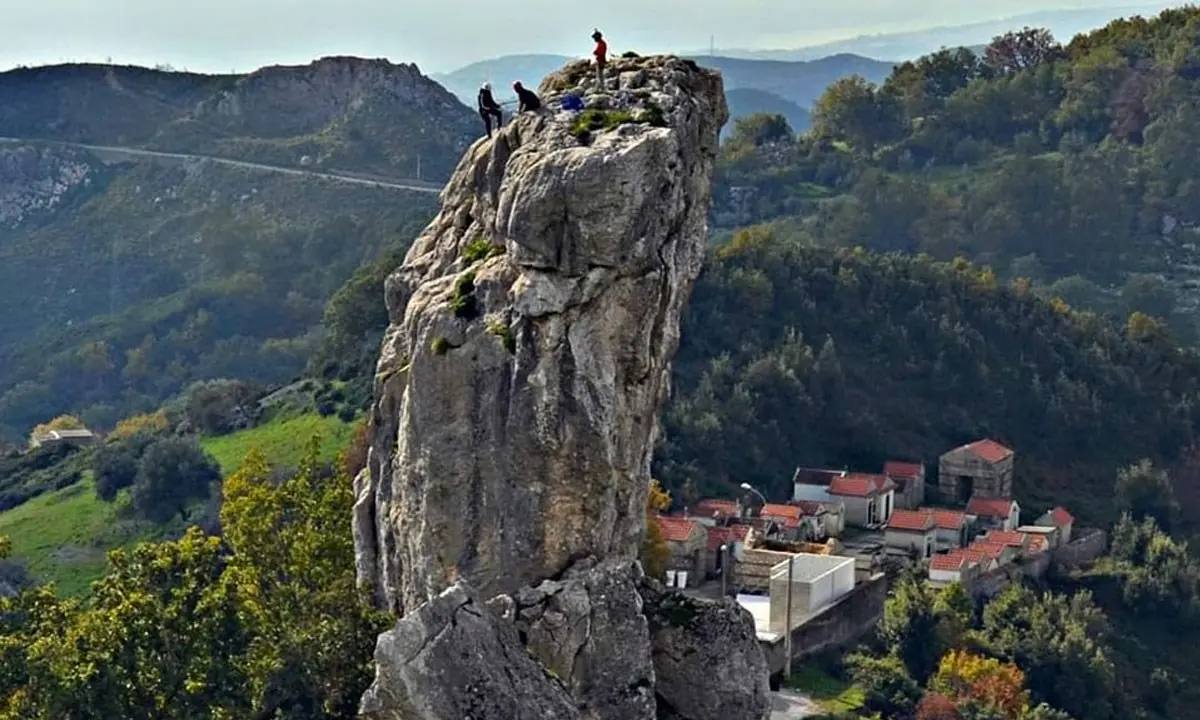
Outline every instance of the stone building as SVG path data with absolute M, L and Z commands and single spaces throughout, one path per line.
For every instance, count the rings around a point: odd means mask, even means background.
M 671 554 L 667 569 L 677 571 L 685 571 L 698 579 L 705 571 L 708 540 L 708 536 L 704 525 L 692 519 L 674 516 L 656 516 L 663 537 Z
M 965 504 L 973 497 L 998 498 L 1012 498 L 1013 461 L 1015 456 L 1012 450 L 993 440 L 983 439 L 952 449 L 939 458 L 938 488 L 942 501 Z

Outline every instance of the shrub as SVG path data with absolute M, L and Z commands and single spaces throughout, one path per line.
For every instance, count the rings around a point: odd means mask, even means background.
M 177 512 L 182 519 L 186 519 L 187 506 L 190 501 L 207 497 L 213 484 L 221 480 L 220 466 L 193 440 L 182 438 L 169 438 L 157 442 L 150 446 L 140 461 L 132 495 L 134 509 L 145 518 L 161 523 Z
M 446 338 L 440 336 L 435 338 L 431 343 L 431 351 L 436 355 L 444 355 L 449 350 L 451 346 L 449 342 Z
M 106 502 L 113 502 L 121 489 L 132 486 L 136 479 L 139 468 L 138 456 L 125 443 L 116 443 L 103 446 L 96 450 L 92 459 L 92 467 L 97 497 Z
M 474 239 L 465 246 L 462 252 L 462 258 L 468 263 L 473 263 L 478 261 L 505 254 L 506 250 L 505 245 L 497 245 L 493 243 L 485 238 L 480 237 Z
M 469 272 L 456 279 L 454 294 L 451 300 L 450 306 L 456 317 L 471 320 L 477 317 L 479 313 L 475 296 L 475 273 Z
M 516 346 L 516 342 L 515 337 L 510 326 L 509 326 L 498 319 L 494 319 L 488 322 L 487 332 L 499 338 L 503 347 L 511 354 L 515 354 Z

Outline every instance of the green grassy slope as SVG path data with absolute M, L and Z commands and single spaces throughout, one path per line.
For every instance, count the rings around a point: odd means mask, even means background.
M 127 493 L 123 493 L 114 504 L 104 503 L 96 497 L 94 483 L 89 474 L 84 481 L 67 488 L 42 495 L 0 514 L 0 536 L 7 536 L 13 542 L 13 556 L 24 563 L 35 577 L 56 583 L 62 595 L 81 595 L 87 593 L 91 582 L 103 575 L 108 550 L 131 547 L 140 542 L 178 535 L 185 527 L 177 518 L 161 526 L 136 519 L 129 514 Z M 352 426 L 330 417 L 308 414 L 273 421 L 251 429 L 221 437 L 202 439 L 201 444 L 219 463 L 225 474 L 235 471 L 249 450 L 260 448 L 273 465 L 284 466 L 296 464 L 314 433 L 321 436 L 321 458 L 332 461 L 349 440 Z

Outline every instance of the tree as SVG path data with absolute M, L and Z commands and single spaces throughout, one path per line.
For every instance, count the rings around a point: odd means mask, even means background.
M 208 435 L 220 435 L 249 426 L 258 413 L 257 402 L 261 394 L 252 384 L 237 380 L 213 380 L 194 384 L 188 389 L 185 402 L 185 412 L 193 430 Z
M 154 413 L 133 415 L 118 422 L 115 427 L 108 435 L 106 440 L 110 441 L 127 439 L 138 434 L 158 435 L 165 432 L 169 427 L 169 422 L 165 412 L 160 410 Z
M 946 696 L 933 692 L 928 692 L 922 698 L 916 709 L 915 720 L 963 720 L 955 702 Z
M 901 113 L 898 101 L 890 94 L 878 92 L 876 86 L 858 74 L 835 81 L 815 103 L 812 118 L 812 131 L 816 136 L 833 140 L 845 140 L 856 149 L 866 151 L 898 137 L 901 129 Z
M 764 113 L 755 113 L 748 116 L 736 118 L 734 122 L 734 130 L 729 142 L 750 147 L 757 147 L 782 142 L 795 142 L 794 132 L 784 116 L 776 114 Z
M 1044 63 L 1064 57 L 1065 53 L 1062 47 L 1047 29 L 1025 27 L 1020 31 L 1006 33 L 993 39 L 984 52 L 984 64 L 994 73 L 1000 75 L 1012 73 L 1036 67 Z
M 669 549 L 656 519 L 657 515 L 670 507 L 671 497 L 661 486 L 657 480 L 651 478 L 646 505 L 646 533 L 640 553 L 640 557 L 644 570 L 648 576 L 661 580 L 665 575 L 670 555 Z
M 213 484 L 220 481 L 221 473 L 218 464 L 194 441 L 184 438 L 169 438 L 157 442 L 150 446 L 141 460 L 132 495 L 132 506 L 145 517 L 158 521 L 164 521 L 177 512 L 181 519 L 186 519 L 188 502 L 207 497 Z
M 1004 720 L 1021 720 L 1029 705 L 1029 694 L 1024 685 L 1025 680 L 1023 672 L 1014 664 L 1001 662 L 993 658 L 982 657 L 965 651 L 951 650 L 941 659 L 937 671 L 931 679 L 929 689 L 951 699 L 958 705 L 969 701 L 982 708 L 996 712 Z
M 139 469 L 139 458 L 129 446 L 119 443 L 114 444 L 110 443 L 98 448 L 93 456 L 92 467 L 97 497 L 106 502 L 113 502 L 120 490 L 132 486 L 137 477 Z
M 361 591 L 356 586 L 353 539 L 349 526 L 353 498 L 352 479 L 342 471 L 326 477 L 319 471 L 320 440 L 314 436 L 297 472 L 278 487 L 268 481 L 271 471 L 260 452 L 250 453 L 239 470 L 225 481 L 220 523 L 233 554 L 223 579 L 232 594 L 241 599 L 241 619 L 251 639 L 244 663 L 249 675 L 249 694 L 258 717 L 283 716 L 330 720 L 352 716 L 372 676 L 371 659 L 376 637 L 390 624 L 390 616 L 371 609 L 368 602 L 369 588 Z
M 892 595 L 886 602 L 884 614 L 879 626 L 880 634 L 889 649 L 903 664 L 912 678 L 922 686 L 936 668 L 938 660 L 945 648 L 939 629 L 942 621 L 936 609 L 934 591 L 918 578 L 906 577 L 894 584 Z
M 880 713 L 885 717 L 905 716 L 911 713 L 921 695 L 921 688 L 908 673 L 904 665 L 897 657 L 889 655 L 880 657 L 858 653 L 847 656 L 846 663 L 854 683 L 862 688 L 864 693 L 864 706 L 867 710 Z
M 1136 521 L 1150 516 L 1157 522 L 1158 526 L 1169 532 L 1176 522 L 1179 512 L 1179 505 L 1175 498 L 1172 481 L 1166 471 L 1156 468 L 1150 460 L 1144 458 L 1138 462 L 1118 471 L 1115 487 L 1116 506 L 1120 509 L 1129 511 Z

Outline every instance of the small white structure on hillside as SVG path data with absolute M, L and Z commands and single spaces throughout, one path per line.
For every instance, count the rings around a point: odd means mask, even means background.
M 769 620 L 768 631 L 782 634 L 788 626 L 788 575 L 790 562 L 792 575 L 790 624 L 793 629 L 853 590 L 855 583 L 855 560 L 850 557 L 804 553 L 798 553 L 772 567 L 769 585 Z

